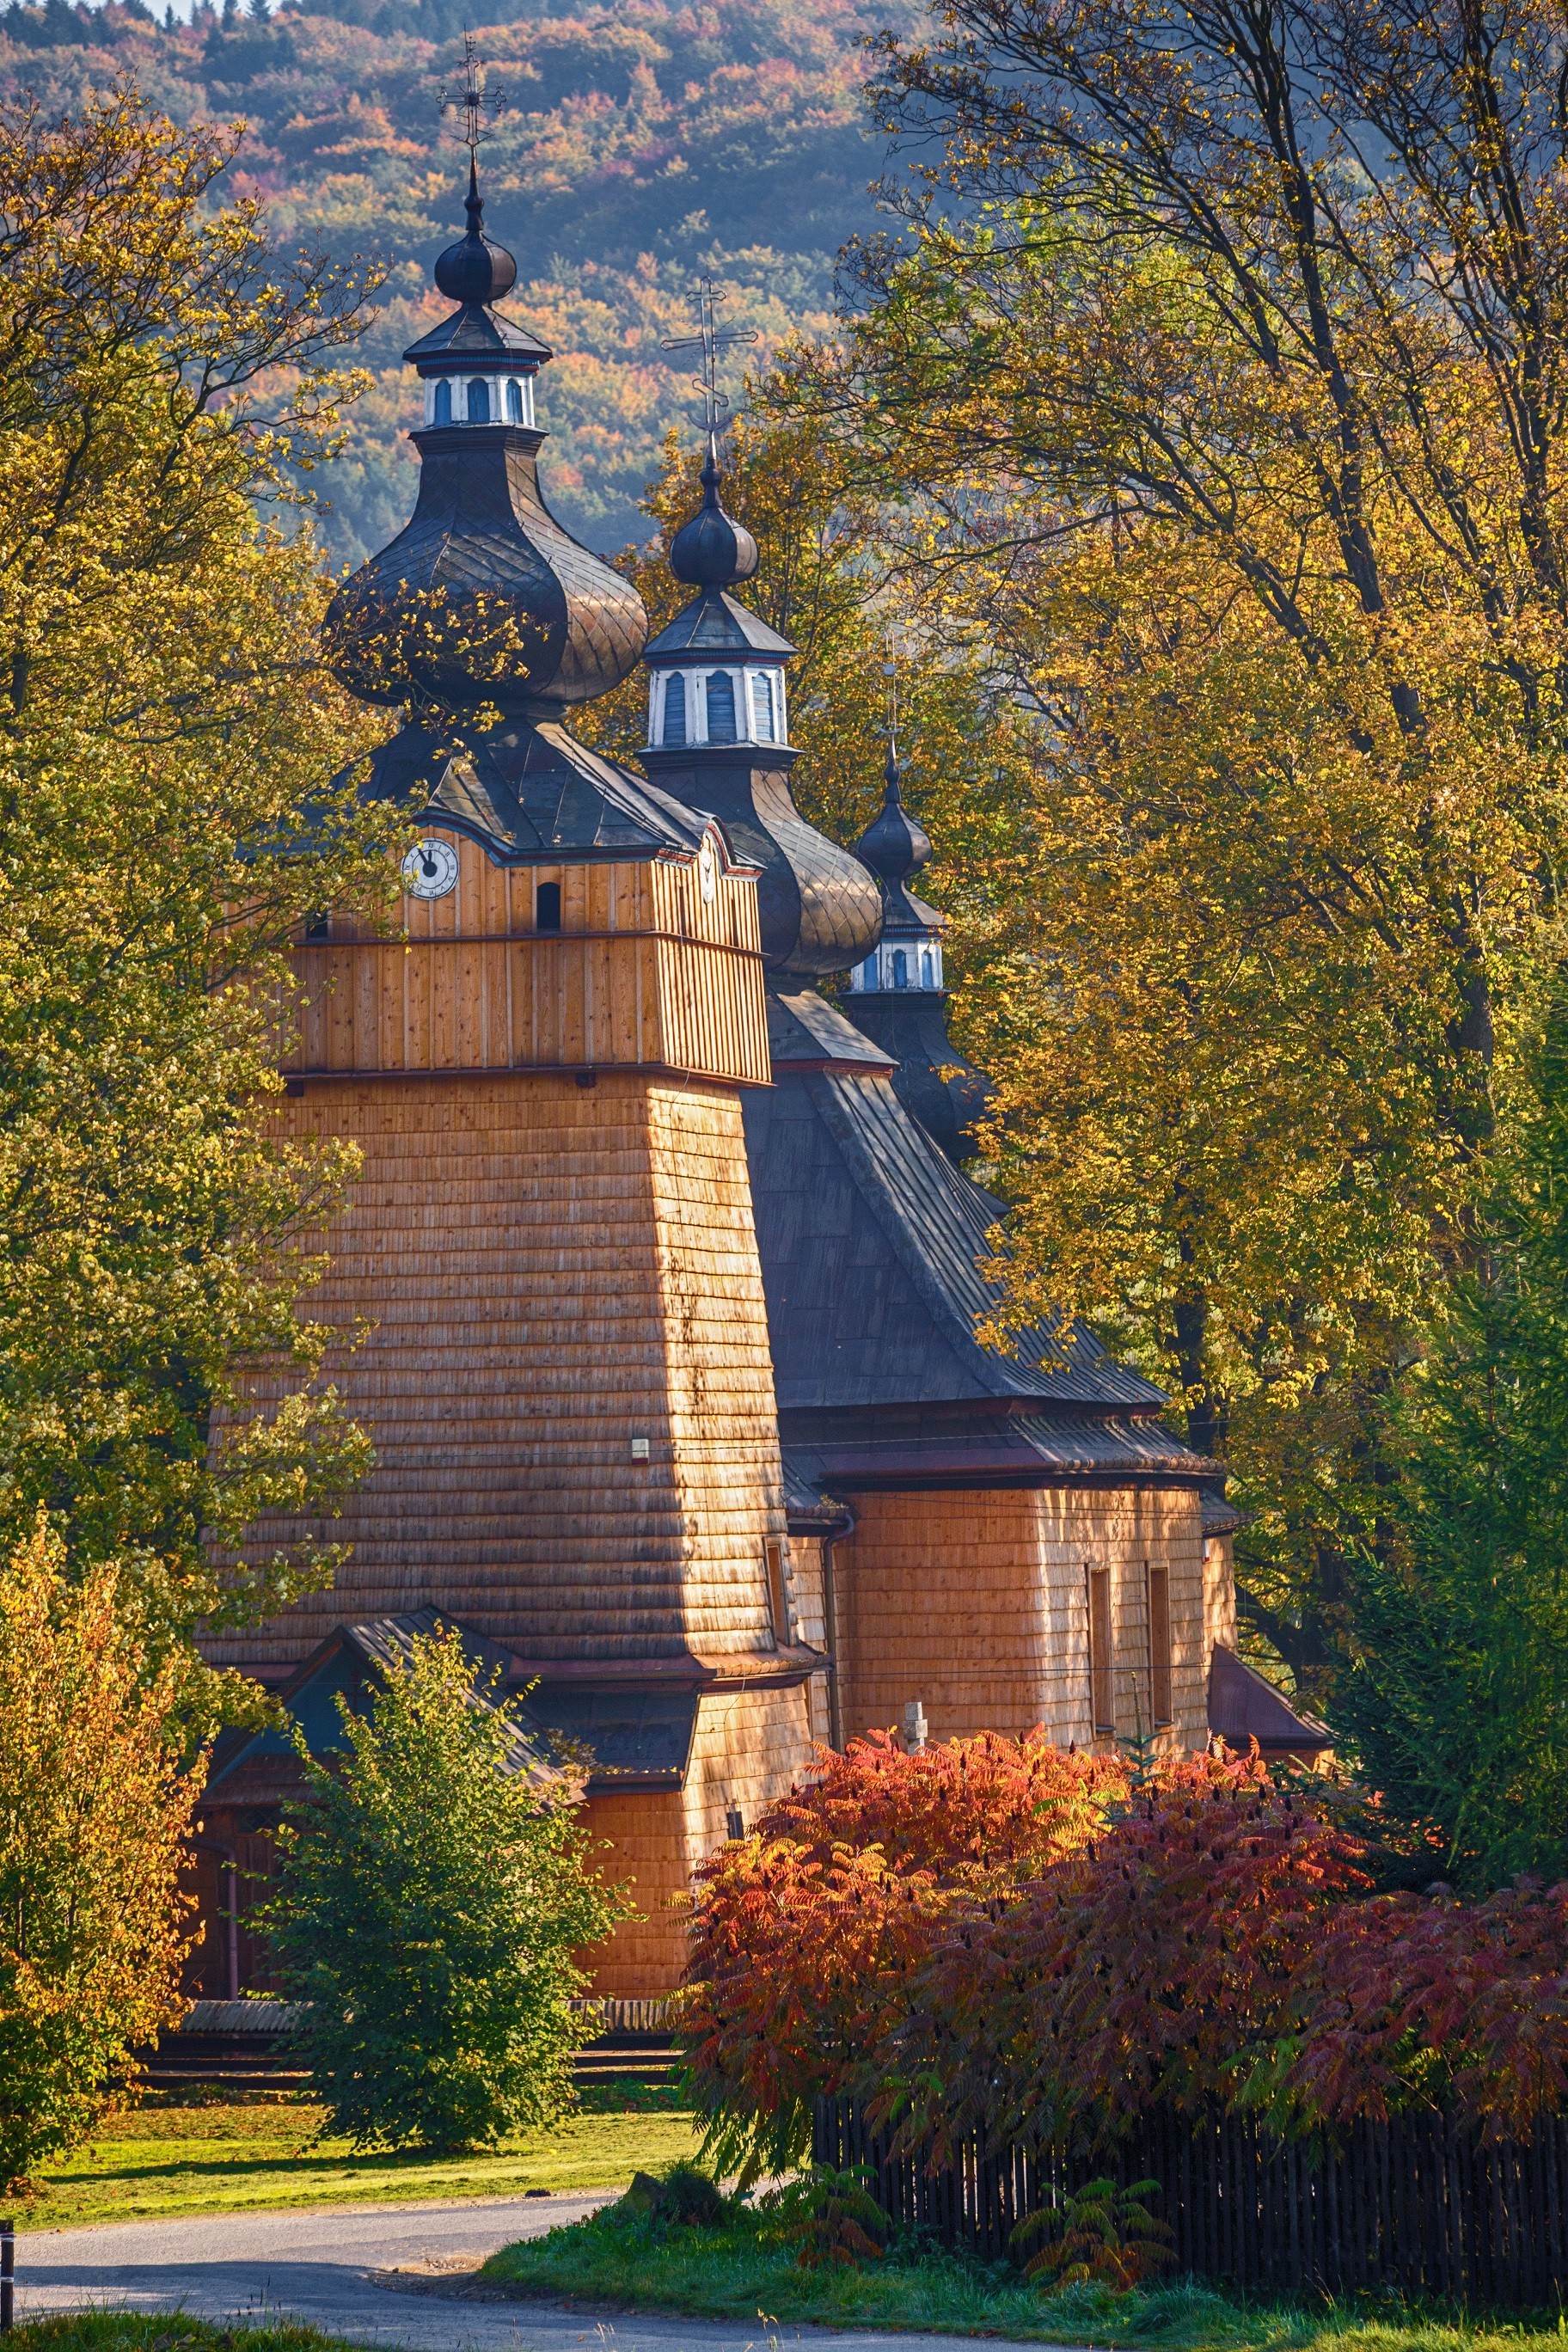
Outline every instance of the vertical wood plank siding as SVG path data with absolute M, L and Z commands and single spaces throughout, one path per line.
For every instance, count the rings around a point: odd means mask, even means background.
M 1058 2204 L 1093 2177 L 1159 2182 L 1151 2208 L 1173 2229 L 1173 2272 L 1209 2279 L 1241 2292 L 1394 2290 L 1516 2306 L 1558 2304 L 1568 2288 L 1568 2116 L 1543 2119 L 1528 2144 L 1488 2144 L 1476 2130 L 1438 2111 L 1356 2124 L 1330 2149 L 1274 2140 L 1255 2116 L 1216 2115 L 1198 2120 L 1154 2109 L 1113 2153 L 988 2147 L 982 2133 L 964 2137 L 949 2164 L 931 2169 L 923 2150 L 898 2151 L 889 2135 L 871 2132 L 853 2101 L 816 2101 L 813 2156 L 818 2164 L 865 2166 L 870 2191 L 889 2216 L 991 2259 L 1007 2254 L 1014 2226 L 1027 2212 Z
M 363 921 L 334 915 L 327 940 L 301 942 L 292 953 L 301 995 L 279 1061 L 287 1074 L 421 1075 L 533 1067 L 661 1066 L 753 1085 L 769 1082 L 766 1024 L 754 885 L 750 877 L 719 873 L 713 899 L 704 900 L 696 869 L 670 860 L 507 869 L 462 835 L 446 835 L 459 857 L 459 883 L 447 898 L 427 902 L 404 898 L 396 919 L 406 935 L 376 936 Z M 536 885 L 553 881 L 563 892 L 560 931 L 535 929 Z
M 1215 1633 L 1205 1607 L 1201 1498 L 1189 1488 L 1080 1487 L 855 1494 L 856 1529 L 835 1548 L 839 1568 L 840 1687 L 846 1734 L 899 1724 L 908 1700 L 923 1700 L 932 1740 L 972 1736 L 988 1728 L 1019 1736 L 1042 1723 L 1055 1745 L 1099 1746 L 1091 1719 L 1088 1570 L 1104 1569 L 1110 1581 L 1114 1723 L 1121 1736 L 1151 1730 L 1147 1559 L 1166 1562 L 1171 1625 L 1171 1727 L 1162 1743 L 1190 1750 L 1207 1743 L 1207 1673 Z

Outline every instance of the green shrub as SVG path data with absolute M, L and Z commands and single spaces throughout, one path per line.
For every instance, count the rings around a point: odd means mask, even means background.
M 585 1842 L 573 1819 L 581 1790 L 531 1750 L 517 1722 L 479 1689 L 459 1636 L 455 1633 L 416 1641 L 407 1666 L 390 1670 L 363 1718 L 340 1699 L 346 1747 L 325 1763 L 298 1747 L 310 1781 L 308 1800 L 291 1809 L 279 1838 L 282 1864 L 279 1890 L 263 1915 L 292 1996 L 311 2004 L 302 2044 L 332 2130 L 354 2141 L 448 2150 L 485 2143 L 549 2120 L 571 2104 L 571 2055 L 596 2030 L 594 2018 L 569 2006 L 587 1984 L 572 1956 L 606 1935 L 628 1906 L 587 1867 Z

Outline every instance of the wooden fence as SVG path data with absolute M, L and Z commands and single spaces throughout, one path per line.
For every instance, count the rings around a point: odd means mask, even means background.
M 1568 2117 L 1538 2124 L 1530 2144 L 1491 2144 L 1442 2114 L 1352 2126 L 1331 2149 L 1278 2141 L 1253 2117 L 1216 2115 L 1196 2122 L 1166 2110 L 1152 2113 L 1111 2157 L 1052 2147 L 1035 2156 L 1018 2148 L 988 2149 L 981 2135 L 965 2137 L 950 2164 L 931 2169 L 925 2152 L 897 2153 L 847 2099 L 816 2101 L 813 2158 L 832 2167 L 865 2166 L 871 2191 L 889 2217 L 992 2260 L 1007 2254 L 1013 2227 L 1026 2212 L 1055 2204 L 1096 2176 L 1160 2183 L 1152 2209 L 1172 2228 L 1173 2273 L 1204 2277 L 1245 2292 L 1388 2288 L 1510 2306 L 1560 2306 L 1568 2290 Z

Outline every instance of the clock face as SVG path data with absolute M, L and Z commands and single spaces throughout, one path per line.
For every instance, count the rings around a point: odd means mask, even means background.
M 459 869 L 458 854 L 451 845 L 440 839 L 426 838 L 410 850 L 402 862 L 401 874 L 407 895 L 422 900 L 437 899 L 449 894 L 457 885 Z

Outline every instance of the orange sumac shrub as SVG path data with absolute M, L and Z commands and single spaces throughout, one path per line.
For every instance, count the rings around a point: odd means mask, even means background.
M 870 2085 L 869 2064 L 908 2009 L 910 1974 L 929 1955 L 955 1901 L 972 1905 L 1014 1894 L 1102 1829 L 1110 1804 L 1126 1796 L 1126 1775 L 1119 1763 L 1059 1752 L 1038 1731 L 1019 1741 L 991 1734 L 906 1755 L 887 1733 L 852 1741 L 844 1756 L 822 1750 L 820 1777 L 763 1813 L 749 1838 L 726 1844 L 698 1874 L 684 2025 L 696 2100 L 709 2125 L 705 2152 L 727 2167 L 783 2168 L 799 2160 L 808 2144 L 814 2095 Z

